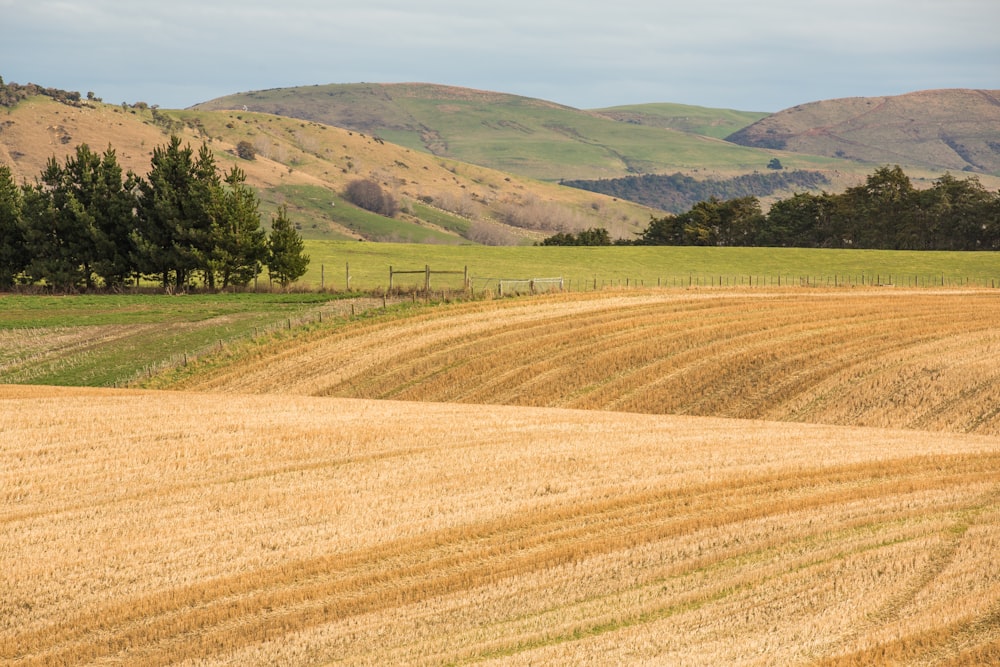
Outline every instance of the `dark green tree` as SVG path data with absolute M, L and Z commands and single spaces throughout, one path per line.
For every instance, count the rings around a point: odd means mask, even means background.
M 19 274 L 27 267 L 29 260 L 24 240 L 24 231 L 22 225 L 22 194 L 15 182 L 10 168 L 5 165 L 0 165 L 0 290 L 10 288 Z
M 268 256 L 267 261 L 269 276 L 285 288 L 304 274 L 309 262 L 309 257 L 303 253 L 304 243 L 294 226 L 287 216 L 287 211 L 286 207 L 281 207 L 272 222 L 272 226 L 268 241 Z
M 757 239 L 764 225 L 765 219 L 758 198 L 751 196 L 747 196 L 724 201 L 717 204 L 719 227 L 718 244 L 728 246 L 751 246 L 757 244 Z
M 180 137 L 172 136 L 168 145 L 154 148 L 150 171 L 139 185 L 140 197 L 138 203 L 139 231 L 136 240 L 140 269 L 143 273 L 160 276 L 164 289 L 172 283 L 179 287 L 186 285 L 188 277 L 185 268 L 181 267 L 182 229 L 186 225 L 185 217 L 187 193 L 191 190 L 193 166 L 191 146 L 181 148 Z
M 608 246 L 613 244 L 607 230 L 603 228 L 589 228 L 576 234 L 561 232 L 542 240 L 541 245 L 546 246 Z
M 577 235 L 577 245 L 584 246 L 609 246 L 613 244 L 607 230 L 603 228 L 590 228 L 580 231 Z
M 540 245 L 545 246 L 573 246 L 577 245 L 577 237 L 571 233 L 559 232 L 542 240 Z
M 90 227 L 92 248 L 84 259 L 85 270 L 99 277 L 107 287 L 117 289 L 125 285 L 136 269 L 136 252 L 133 234 L 135 223 L 135 191 L 137 180 L 131 173 L 125 180 L 113 149 L 110 145 L 102 157 L 92 152 L 86 144 L 78 146 L 75 154 L 67 159 L 63 172 L 62 186 L 86 211 L 85 221 Z
M 211 258 L 219 210 L 221 181 L 211 152 L 204 143 L 196 158 L 190 146 L 181 147 L 181 138 L 172 135 L 168 144 L 154 149 L 150 171 L 145 179 L 140 182 L 138 254 L 142 272 L 160 277 L 165 288 L 172 282 L 177 289 L 186 288 L 198 271 L 202 272 L 208 287 L 214 287 L 214 274 L 209 264 Z
M 841 210 L 845 217 L 847 237 L 853 247 L 866 248 L 897 249 L 905 245 L 901 240 L 913 234 L 913 223 L 912 214 L 915 209 L 914 195 L 915 191 L 907 175 L 898 165 L 881 167 L 868 176 L 864 184 L 847 190 L 842 196 L 843 200 Z
M 95 253 L 96 236 L 93 216 L 80 201 L 70 184 L 67 171 L 53 157 L 48 160 L 46 167 L 34 184 L 23 188 L 23 213 L 25 245 L 30 258 L 26 272 L 34 281 L 45 281 L 50 287 L 64 291 L 93 286 L 92 264 Z
M 220 199 L 210 263 L 211 270 L 220 280 L 223 289 L 232 285 L 245 286 L 260 274 L 262 264 L 268 260 L 267 237 L 260 224 L 259 201 L 256 194 L 246 183 L 246 173 L 234 166 L 224 180 L 225 186 L 218 191 Z
M 106 287 L 118 289 L 128 284 L 138 271 L 138 250 L 136 242 L 136 214 L 139 179 L 132 171 L 124 175 L 113 148 L 109 145 L 102 157 L 97 176 L 97 198 L 94 205 L 95 222 L 97 230 L 97 256 L 94 263 L 95 273 L 102 278 Z
M 975 176 L 960 180 L 948 173 L 937 179 L 931 188 L 918 193 L 918 208 L 922 224 L 921 244 L 917 247 L 945 250 L 975 250 L 989 247 L 990 209 L 995 197 L 983 187 Z
M 685 230 L 685 219 L 680 215 L 668 215 L 661 218 L 651 218 L 650 222 L 636 243 L 642 245 L 688 245 Z

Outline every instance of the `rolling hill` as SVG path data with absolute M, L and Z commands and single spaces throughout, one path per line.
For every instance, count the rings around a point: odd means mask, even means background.
M 851 98 L 820 101 L 800 105 L 766 117 L 728 136 L 727 140 L 741 145 L 845 158 L 870 163 L 914 165 L 937 170 L 964 171 L 1000 175 L 1000 90 L 975 90 L 953 89 L 922 91 L 893 97 Z
M 373 134 L 403 146 L 541 180 L 610 178 L 632 174 L 685 172 L 706 175 L 730 175 L 764 169 L 775 155 L 792 168 L 852 171 L 857 166 L 849 161 L 742 147 L 717 138 L 723 129 L 732 131 L 758 118 L 759 114 L 676 105 L 655 105 L 586 111 L 527 97 L 439 85 L 415 84 L 337 84 L 239 93 L 196 105 L 195 109 L 218 110 L 246 109 L 310 120 Z
M 580 110 L 533 98 L 438 85 L 409 83 L 405 84 L 337 84 L 247 92 L 207 101 L 196 109 L 250 109 L 314 120 L 379 135 L 400 144 L 473 163 L 546 180 L 595 180 L 639 174 L 681 173 L 703 177 L 753 173 L 777 156 L 786 168 L 821 170 L 839 186 L 847 181 L 838 172 L 857 178 L 877 166 L 900 163 L 922 178 L 949 170 L 1000 176 L 999 91 L 953 89 L 917 92 L 893 97 L 835 99 L 808 103 L 773 114 L 654 103 L 593 110 Z M 763 152 L 733 151 L 736 144 Z

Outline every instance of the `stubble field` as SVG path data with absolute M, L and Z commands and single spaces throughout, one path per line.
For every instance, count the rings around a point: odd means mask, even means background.
M 318 323 L 246 342 L 154 379 L 172 392 L 0 385 L 0 662 L 18 665 L 92 664 L 988 664 L 1000 661 L 1000 447 L 997 295 L 989 290 L 817 290 L 617 292 L 451 305 L 348 322 Z
M 652 290 L 560 295 L 538 299 L 457 304 L 404 318 L 374 320 L 314 329 L 277 341 L 259 341 L 153 382 L 153 386 L 210 391 L 289 393 L 307 395 L 575 408 L 662 414 L 680 414 L 953 431 L 1000 435 L 1000 292 L 993 290 L 792 290 Z

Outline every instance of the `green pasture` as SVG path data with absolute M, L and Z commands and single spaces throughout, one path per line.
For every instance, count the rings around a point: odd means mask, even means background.
M 0 295 L 0 383 L 105 386 L 125 383 L 148 369 L 188 355 L 193 356 L 221 345 L 297 321 L 330 300 L 332 295 L 306 292 L 289 294 L 199 294 L 177 295 L 148 294 L 52 296 L 44 295 Z
M 422 204 L 413 205 L 415 217 L 456 233 L 452 234 L 407 220 L 403 217 L 391 218 L 362 209 L 345 200 L 340 194 L 322 186 L 308 185 L 284 185 L 262 191 L 261 211 L 263 219 L 269 222 L 276 216 L 279 205 L 286 205 L 290 219 L 295 223 L 301 236 L 308 240 L 348 240 L 348 236 L 330 225 L 331 222 L 378 241 L 390 241 L 414 243 L 454 243 L 467 242 L 462 238 L 455 235 L 468 230 L 469 222 Z
M 649 126 L 673 129 L 678 131 L 721 139 L 769 115 L 767 112 L 752 112 L 668 103 L 647 103 L 590 110 L 600 115 Z
M 500 247 L 310 241 L 305 248 L 312 261 L 300 285 L 306 288 L 345 289 L 349 269 L 352 290 L 388 289 L 390 266 L 395 271 L 419 271 L 429 266 L 432 271 L 464 271 L 467 266 L 476 291 L 495 286 L 496 280 L 562 277 L 568 289 L 579 290 L 612 285 L 673 286 L 725 284 L 831 284 L 895 284 L 901 286 L 951 286 L 969 284 L 1000 287 L 1000 254 L 988 252 L 947 252 L 766 248 L 648 247 L 630 246 L 592 247 Z M 432 289 L 460 288 L 462 276 L 431 275 Z M 394 278 L 394 287 L 423 286 L 424 275 L 406 274 Z

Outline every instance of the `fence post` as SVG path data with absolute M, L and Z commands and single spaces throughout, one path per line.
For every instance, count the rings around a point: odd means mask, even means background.
M 321 291 L 324 290 L 325 286 L 325 265 L 321 264 Z
M 389 269 L 389 291 L 392 291 L 393 287 L 393 268 L 390 264 Z
M 429 265 L 425 265 L 425 293 L 429 293 L 430 287 L 430 270 Z
M 346 281 L 345 279 L 346 286 L 346 290 L 349 292 L 351 289 L 351 277 L 349 265 L 349 262 L 347 262 L 345 272 L 346 270 Z
M 469 280 L 468 269 L 467 264 L 464 268 L 463 277 L 463 281 L 464 289 L 467 293 L 471 291 Z

